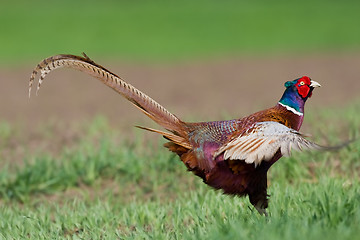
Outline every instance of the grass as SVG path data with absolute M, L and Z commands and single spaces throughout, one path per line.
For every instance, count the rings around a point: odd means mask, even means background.
M 37 1 L 4 1 L 0 10 L 0 21 L 4 23 L 1 27 L 0 62 L 6 64 L 39 60 L 47 56 L 62 53 L 71 53 L 78 54 L 84 51 L 94 57 L 105 57 L 119 60 L 162 61 L 215 57 L 250 54 L 281 54 L 289 52 L 293 54 L 305 54 L 343 50 L 351 52 L 360 48 L 360 31 L 357 25 L 360 20 L 360 1 L 303 1 L 299 2 L 278 0 L 270 2 L 266 1 L 229 1 L 223 2 L 198 0 L 200 1 L 165 1 L 161 0 L 147 1 L 56 1 L 35 0 Z
M 359 141 L 338 152 L 319 153 L 315 152 L 296 153 L 292 157 L 282 159 L 269 171 L 271 201 L 269 209 L 270 217 L 264 218 L 255 212 L 246 198 L 233 198 L 212 190 L 202 183 L 200 179 L 188 172 L 178 158 L 161 147 L 162 141 L 151 140 L 137 130 L 134 139 L 118 137 L 122 134 L 110 128 L 103 118 L 97 118 L 92 122 L 82 125 L 78 132 L 81 136 L 57 153 L 43 151 L 26 155 L 23 160 L 8 159 L 3 153 L 10 143 L 24 136 L 10 133 L 15 132 L 11 124 L 4 123 L 0 124 L 0 136 L 2 140 L 0 146 L 0 153 L 3 158 L 0 174 L 0 236 L 4 239 L 213 239 L 290 239 L 356 239 L 360 232 L 360 190 L 359 186 L 360 164 L 360 145 Z M 323 109 L 307 114 L 306 125 L 310 126 L 315 139 L 322 143 L 333 144 L 339 143 L 339 139 L 359 137 L 360 116 L 356 114 L 360 104 L 355 104 L 341 109 Z M 59 137 L 59 131 L 49 128 L 40 130 L 44 143 Z M 24 151 L 32 153 L 30 149 Z M 326 133 L 325 137 L 320 133 Z

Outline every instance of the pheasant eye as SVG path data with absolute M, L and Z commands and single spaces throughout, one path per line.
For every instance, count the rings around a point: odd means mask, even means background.
M 305 82 L 301 81 L 303 82 L 300 82 L 301 87 L 302 86 L 305 85 Z

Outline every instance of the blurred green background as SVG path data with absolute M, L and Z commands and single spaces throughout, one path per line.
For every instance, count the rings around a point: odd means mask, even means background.
M 149 1 L 73 1 L 69 0 L 59 1 L 23 1 L 2 1 L 0 11 L 0 61 L 4 64 L 43 58 L 50 55 L 61 53 L 77 53 L 85 52 L 92 56 L 127 61 L 157 61 L 163 62 L 180 60 L 212 58 L 243 55 L 296 54 L 336 51 L 358 51 L 360 47 L 360 1 L 284 1 L 280 0 L 272 1 L 259 0 L 255 1 L 216 1 L 212 0 L 184 1 L 163 1 L 159 0 Z

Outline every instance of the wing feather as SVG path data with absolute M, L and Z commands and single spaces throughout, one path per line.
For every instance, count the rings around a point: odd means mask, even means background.
M 267 161 L 271 160 L 277 151 L 281 151 L 282 155 L 287 156 L 291 155 L 291 151 L 312 150 L 336 150 L 348 144 L 344 144 L 334 147 L 329 147 L 321 146 L 304 138 L 304 135 L 293 129 L 289 128 L 284 125 L 277 122 L 267 121 L 269 122 L 262 122 L 254 124 L 252 127 L 243 134 L 233 139 L 226 144 L 219 148 L 219 150 L 215 153 L 214 158 L 223 153 L 224 153 L 224 159 L 235 160 L 244 160 L 246 163 L 258 165 L 263 161 Z

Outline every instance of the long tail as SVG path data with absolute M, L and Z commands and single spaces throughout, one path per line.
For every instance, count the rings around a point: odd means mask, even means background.
M 111 88 L 118 92 L 132 103 L 154 121 L 169 131 L 178 136 L 185 137 L 186 131 L 184 122 L 179 119 L 168 111 L 162 106 L 151 98 L 128 83 L 123 80 L 118 76 L 90 59 L 85 53 L 83 53 L 84 57 L 72 55 L 56 55 L 45 59 L 36 66 L 31 75 L 29 85 L 29 98 L 31 93 L 31 89 L 36 76 L 40 71 L 40 76 L 36 92 L 37 94 L 45 77 L 52 71 L 58 68 L 65 67 L 76 69 L 86 73 L 98 79 Z

